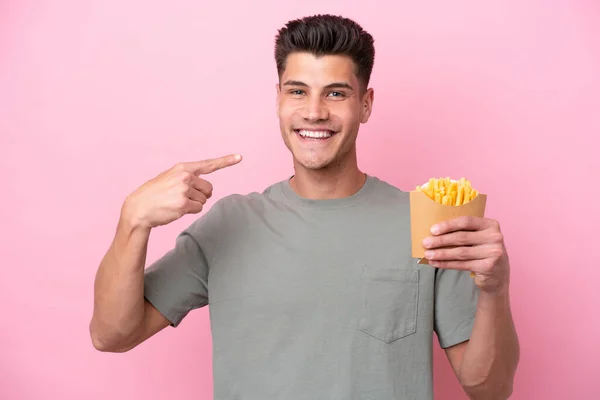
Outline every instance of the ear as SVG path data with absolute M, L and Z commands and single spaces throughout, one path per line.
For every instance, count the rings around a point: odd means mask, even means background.
M 362 97 L 361 106 L 362 107 L 361 112 L 361 123 L 366 123 L 369 119 L 372 112 L 373 105 L 374 99 L 374 90 L 369 87 Z

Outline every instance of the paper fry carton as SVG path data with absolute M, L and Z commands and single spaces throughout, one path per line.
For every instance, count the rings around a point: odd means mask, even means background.
M 428 264 L 428 262 L 424 257 L 424 253 L 425 249 L 422 244 L 423 239 L 432 235 L 430 230 L 433 225 L 440 222 L 445 221 L 462 216 L 469 216 L 484 217 L 487 197 L 487 195 L 479 193 L 473 200 L 459 206 L 445 205 L 438 203 L 429 197 L 424 192 L 417 190 L 410 191 L 410 209 L 412 252 L 412 257 L 421 259 L 419 264 Z

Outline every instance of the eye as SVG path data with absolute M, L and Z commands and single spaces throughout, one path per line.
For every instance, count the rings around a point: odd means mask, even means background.
M 329 94 L 331 97 L 341 98 L 345 97 L 345 94 L 341 92 L 334 91 Z
M 290 94 L 295 95 L 300 95 L 304 94 L 304 91 L 299 89 L 294 89 L 296 90 L 292 90 L 291 89 Z

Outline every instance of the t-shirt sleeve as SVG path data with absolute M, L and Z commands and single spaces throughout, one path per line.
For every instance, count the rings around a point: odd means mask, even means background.
M 439 343 L 442 348 L 447 348 L 465 341 L 470 338 L 474 322 L 479 292 L 471 277 L 469 271 L 462 271 L 446 269 L 439 269 L 436 271 L 434 327 Z
M 170 321 L 173 327 L 178 326 L 187 314 L 194 309 L 201 308 L 208 304 L 208 278 L 211 257 L 213 257 L 221 234 L 219 221 L 220 221 L 219 202 L 177 236 L 174 247 L 156 261 L 146 268 L 144 276 L 144 296 L 156 309 Z

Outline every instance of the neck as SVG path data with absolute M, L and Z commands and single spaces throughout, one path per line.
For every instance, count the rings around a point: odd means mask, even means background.
M 317 170 L 309 170 L 295 163 L 295 175 L 291 178 L 290 183 L 291 188 L 301 197 L 318 200 L 342 198 L 348 197 L 354 194 L 360 190 L 366 181 L 366 175 L 359 170 L 356 162 L 343 165 L 338 164 L 329 166 L 325 168 Z

